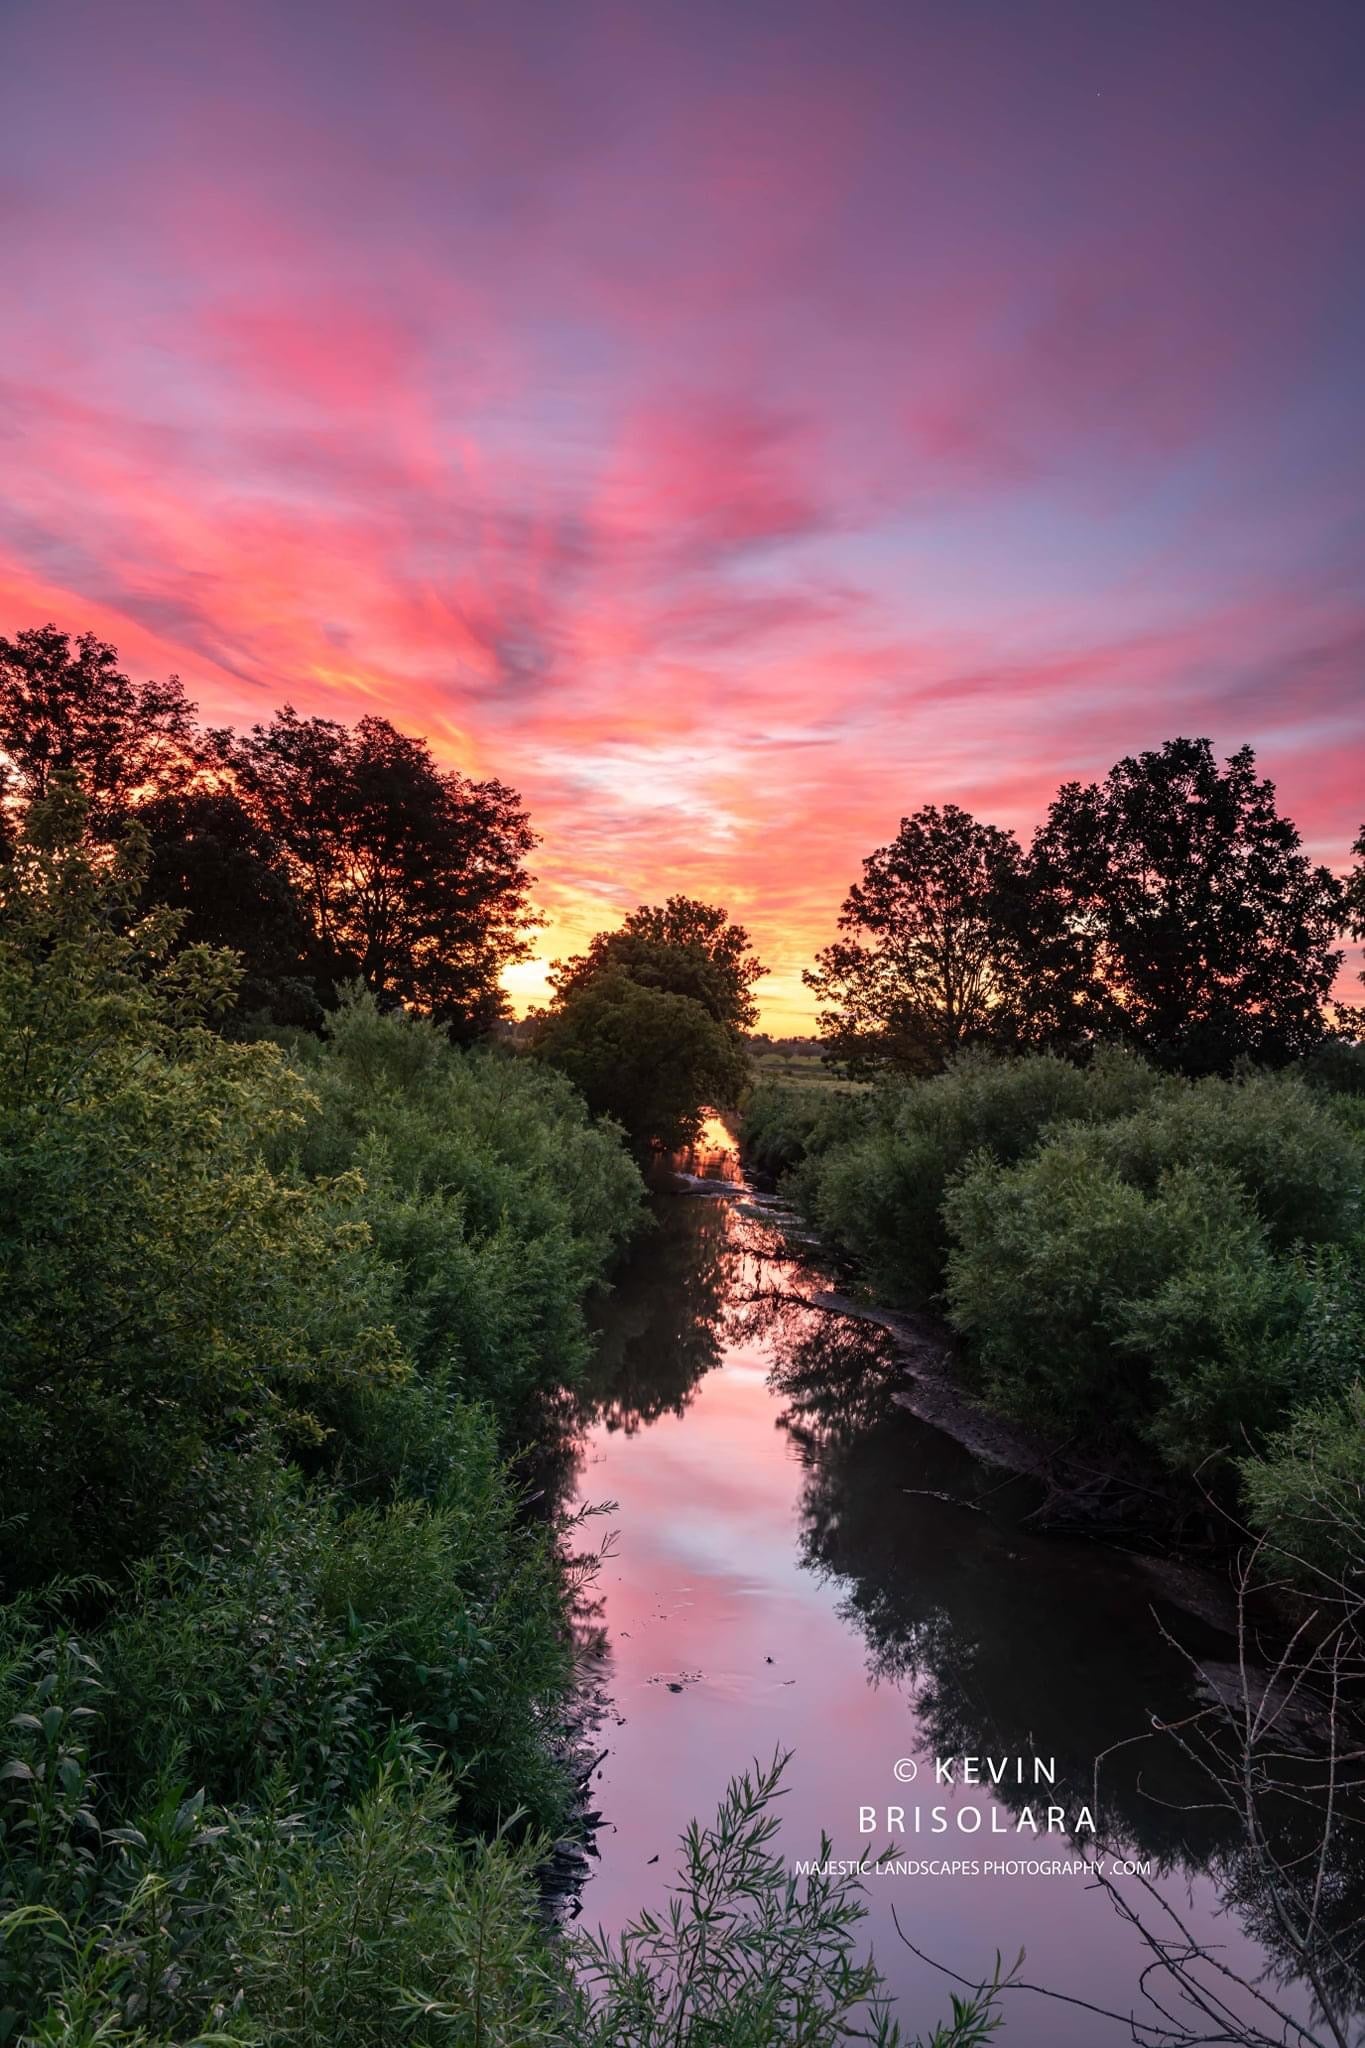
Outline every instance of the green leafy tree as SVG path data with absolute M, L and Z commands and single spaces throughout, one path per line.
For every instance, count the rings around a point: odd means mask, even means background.
M 310 973 L 308 924 L 298 894 L 269 834 L 229 786 L 202 786 L 161 792 L 139 805 L 135 815 L 148 844 L 142 897 L 147 905 L 165 905 L 181 913 L 180 941 L 230 949 L 239 957 L 242 971 L 235 1007 L 247 1015 L 266 1013 L 276 1022 L 315 1026 L 323 1015 Z
M 706 1107 L 725 1107 L 735 1102 L 748 1072 L 739 1040 L 695 998 L 642 985 L 617 968 L 587 979 L 559 997 L 554 1008 L 540 1020 L 536 1040 L 538 1054 L 569 1076 L 594 1110 L 618 1119 L 636 1146 L 675 1149 L 695 1139 Z
M 1081 936 L 1093 951 L 1096 999 L 1105 1005 L 1107 1022 L 1162 1062 L 1193 1072 L 1227 1071 L 1240 1057 L 1277 1064 L 1310 1050 L 1324 1035 L 1323 1007 L 1342 956 L 1332 946 L 1342 920 L 1342 888 L 1328 870 L 1307 860 L 1294 824 L 1278 812 L 1273 783 L 1257 775 L 1253 751 L 1245 746 L 1219 766 L 1209 740 L 1177 738 L 1156 751 L 1122 759 L 1101 783 L 1064 785 L 1035 839 L 1030 860 L 1030 886 L 1053 907 L 1055 922 Z
M 360 978 L 381 1000 L 408 1005 L 468 1034 L 487 1027 L 505 1008 L 499 978 L 505 965 L 525 957 L 530 877 L 524 865 L 535 839 L 516 794 L 496 781 L 474 781 L 438 767 L 425 741 L 401 733 L 382 717 L 364 718 L 354 729 L 286 709 L 241 739 L 225 731 L 214 735 L 218 753 L 260 827 L 277 847 L 309 922 L 316 970 L 325 984 Z
M 354 1213 L 356 1179 L 305 1188 L 269 1172 L 261 1152 L 303 1113 L 304 1089 L 271 1045 L 234 1046 L 205 1025 L 233 996 L 237 971 L 230 957 L 201 947 L 177 948 L 179 915 L 163 907 L 138 916 L 145 850 L 135 837 L 105 862 L 89 852 L 85 801 L 64 783 L 29 813 L 28 828 L 0 876 L 0 1520 L 6 1527 L 6 1571 L 21 1579 L 59 1569 L 98 1568 L 156 1540 L 205 1454 L 265 1425 L 307 1440 L 319 1387 L 403 1370 L 390 1325 L 391 1285 Z
M 663 905 L 640 905 L 616 931 L 595 935 L 585 954 L 556 965 L 552 979 L 561 996 L 568 997 L 601 974 L 617 970 L 641 986 L 696 1000 L 721 1024 L 734 1033 L 749 1032 L 758 1017 L 753 988 L 768 971 L 754 955 L 747 930 L 729 920 L 725 909 L 676 894 Z

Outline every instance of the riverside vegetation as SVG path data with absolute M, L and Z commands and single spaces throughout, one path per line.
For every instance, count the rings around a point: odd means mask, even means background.
M 1365 1559 L 1365 1210 L 1365 1055 L 1358 1011 L 1325 1003 L 1343 961 L 1338 936 L 1365 937 L 1365 831 L 1346 882 L 1309 860 L 1246 747 L 1219 766 L 1208 741 L 1179 740 L 1117 764 L 1101 783 L 1063 785 L 1029 847 L 954 807 L 925 806 L 867 859 L 843 906 L 840 938 L 811 970 L 826 1051 L 869 1085 L 847 1094 L 760 1083 L 745 1111 L 747 1148 L 885 1302 L 940 1309 L 960 1336 L 963 1372 L 988 1405 L 1045 1435 L 1211 1487 L 1262 1531 L 1302 1577 L 1323 1570 L 1356 1596 Z
M 990 1406 L 1059 1440 L 1137 1457 L 1183 1478 L 1237 1476 L 1245 1508 L 1262 1529 L 1338 1571 L 1356 1569 L 1365 1545 L 1361 1377 L 1365 1367 L 1365 1248 L 1360 1201 L 1365 1150 L 1365 1092 L 1342 1092 L 1299 1070 L 1194 1079 L 1164 1072 L 1132 1052 L 1111 1048 L 1080 1066 L 1050 1054 L 962 1054 L 938 1075 L 841 1095 L 769 1085 L 755 1090 L 744 1121 L 751 1157 L 773 1171 L 805 1217 L 852 1260 L 880 1301 L 941 1309 L 962 1339 L 962 1371 Z M 1334 1517 L 1304 1484 L 1310 1467 L 1339 1509 Z M 1333 1073 L 1365 1091 L 1365 1075 L 1352 1060 Z
M 519 1475 L 539 1396 L 570 1384 L 589 1352 L 583 1306 L 645 1213 L 637 1161 L 742 1095 L 759 962 L 724 911 L 680 897 L 638 911 L 556 972 L 553 1004 L 511 1044 L 499 1036 L 501 970 L 525 954 L 533 835 L 514 791 L 439 771 L 426 745 L 371 717 L 352 730 L 286 709 L 245 737 L 201 730 L 178 683 L 133 685 L 103 643 L 45 628 L 0 644 L 0 2043 L 157 2048 L 195 2042 L 761 2048 L 901 2037 L 857 1940 L 862 1904 L 849 1880 L 790 1877 L 773 1844 L 782 1759 L 735 1778 L 714 1822 L 684 1837 L 671 1912 L 599 1941 L 546 1928 L 536 1873 L 573 1809 L 571 1604 L 592 1562 L 527 1512 Z M 873 857 L 816 969 L 828 1043 L 860 1086 L 758 1089 L 746 1110 L 747 1143 L 883 1297 L 945 1307 L 983 1396 L 1016 1416 L 1226 1485 L 1299 1567 L 1359 1580 L 1362 1513 L 1361 1059 L 1348 1021 L 1329 1039 L 1322 1011 L 1340 926 L 1365 922 L 1365 888 L 1309 866 L 1245 752 L 1219 771 L 1205 742 L 1180 742 L 1061 797 L 1030 852 L 954 809 L 923 811 Z M 999 1981 L 961 2000 L 932 2042 L 972 2048 L 998 2027 Z
M 541 1914 L 536 1872 L 571 1805 L 562 1732 L 572 1681 L 568 1536 L 523 1514 L 515 1458 L 531 1396 L 571 1378 L 586 1352 L 583 1300 L 641 1216 L 642 1180 L 620 1138 L 552 1067 L 494 1050 L 460 1050 L 437 1025 L 338 989 L 323 1034 L 223 1035 L 238 999 L 239 960 L 183 937 L 184 911 L 147 902 L 147 835 L 100 836 L 77 779 L 58 777 L 28 804 L 0 873 L 0 1731 L 0 2041 L 66 2048 L 153 2048 L 229 2042 L 348 2048 L 403 2041 L 467 2048 L 724 2042 L 738 2048 L 901 2037 L 856 1942 L 863 1907 L 848 1881 L 791 1878 L 772 1844 L 781 1764 L 736 1778 L 713 1823 L 686 1835 L 670 1915 L 642 1918 L 615 1940 L 556 1936 Z M 933 2041 L 968 2046 L 993 2029 L 991 1992 L 965 2000 Z

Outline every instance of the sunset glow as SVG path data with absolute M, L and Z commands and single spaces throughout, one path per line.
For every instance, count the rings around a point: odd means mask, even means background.
M 1057 785 L 1180 732 L 1254 746 L 1316 857 L 1343 866 L 1363 815 L 1365 561 L 1361 517 L 1365 340 L 1365 12 L 1219 0 L 1194 8 L 1033 5 L 568 4 L 192 5 L 13 0 L 0 17 L 0 213 L 8 262 L 0 357 L 0 633 L 49 620 L 111 639 L 134 674 L 179 672 L 208 719 L 248 724 L 283 703 L 349 720 L 374 710 L 427 735 L 442 761 L 520 789 L 537 829 L 538 959 L 508 977 L 518 1009 L 544 995 L 544 966 L 638 903 L 682 890 L 727 905 L 773 970 L 760 990 L 768 1029 L 810 1027 L 802 976 L 863 856 L 920 803 L 950 801 L 1027 833 Z

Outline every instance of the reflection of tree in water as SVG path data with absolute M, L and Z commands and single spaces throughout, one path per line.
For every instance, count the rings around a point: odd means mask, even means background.
M 807 1565 L 843 1583 L 842 1613 L 865 1635 L 873 1680 L 912 1684 L 926 1748 L 933 1756 L 1056 1758 L 1056 1794 L 1003 1784 L 992 1794 L 1007 1806 L 1091 1803 L 1099 1758 L 1097 1822 L 1108 1850 L 1151 1858 L 1161 1871 L 1207 1869 L 1221 1896 L 1286 1980 L 1297 1972 L 1264 1873 L 1246 1852 L 1240 1815 L 1218 1800 L 1198 1764 L 1152 1722 L 1178 1722 L 1201 1705 L 1190 1667 L 1164 1641 L 1143 1586 L 1114 1555 L 1032 1536 L 1018 1526 L 1031 1501 L 1031 1482 L 1001 1478 L 890 1398 L 902 1375 L 891 1344 L 876 1327 L 797 1308 L 780 1296 L 750 1311 L 774 1348 L 773 1387 L 786 1401 L 782 1419 L 805 1465 L 802 1544 Z M 1342 1981 L 1358 1970 L 1365 1931 L 1365 1829 L 1347 1827 L 1333 1842 L 1323 1899 L 1328 1974 Z M 1322 1792 L 1307 1790 L 1299 1800 L 1277 1800 L 1265 1812 L 1282 1859 L 1310 1858 L 1321 1839 Z M 1193 1656 L 1227 1658 L 1227 1641 L 1184 1616 L 1165 1619 Z M 1321 1770 L 1306 1766 L 1303 1785 L 1321 1784 Z
M 579 1384 L 545 1399 L 538 1410 L 530 1465 L 535 1485 L 556 1508 L 573 1498 L 587 1432 L 598 1423 L 629 1436 L 667 1414 L 683 1415 L 703 1377 L 722 1361 L 741 1257 L 728 1203 L 712 1199 L 663 1196 L 653 1204 L 657 1227 L 646 1232 L 593 1311 L 595 1352 Z
M 659 1204 L 659 1228 L 643 1243 L 644 1256 L 628 1264 L 595 1316 L 598 1344 L 579 1392 L 580 1420 L 585 1427 L 597 1422 L 629 1434 L 667 1414 L 683 1414 L 701 1378 L 719 1364 L 726 1339 L 726 1317 L 740 1256 L 727 1202 L 673 1197 Z
M 865 1635 L 873 1679 L 912 1684 L 926 1743 L 934 1755 L 1056 1758 L 1055 1794 L 1001 1784 L 998 1795 L 1006 1805 L 1092 1804 L 1097 1758 L 1101 1757 L 1099 1826 L 1105 1833 L 1163 1864 L 1204 1863 L 1236 1833 L 1222 1815 L 1181 1810 L 1202 1795 L 1196 1773 L 1172 1747 L 1149 1733 L 1152 1716 L 1178 1716 L 1191 1704 L 1186 1674 L 1162 1643 L 1140 1587 L 1110 1558 L 1022 1532 L 1016 1519 L 1032 1503 L 1029 1481 L 1001 1480 L 943 1434 L 921 1423 L 889 1398 L 901 1371 L 882 1332 L 844 1319 L 786 1312 L 774 1321 L 774 1385 L 788 1403 L 782 1418 L 806 1465 L 802 1541 L 806 1563 L 844 1583 L 843 1613 Z

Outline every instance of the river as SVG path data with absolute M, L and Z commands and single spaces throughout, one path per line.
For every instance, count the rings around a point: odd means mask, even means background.
M 1023 1948 L 1028 1982 L 1154 2021 L 1138 1987 L 1147 1951 L 1105 1892 L 1072 1866 L 1096 1846 L 1076 1817 L 1089 1804 L 1110 1853 L 1149 1865 L 1151 1883 L 1230 1969 L 1256 1977 L 1268 1959 L 1224 1894 L 1237 1883 L 1237 1830 L 1207 1806 L 1208 1788 L 1152 1720 L 1177 1721 L 1200 1704 L 1190 1657 L 1226 1661 L 1231 1648 L 1212 1623 L 1170 1600 L 1142 1562 L 1096 1544 L 1035 1533 L 1033 1485 L 979 1459 L 903 1406 L 904 1367 L 883 1330 L 800 1302 L 825 1283 L 805 1255 L 794 1257 L 772 1213 L 726 1187 L 740 1172 L 726 1131 L 711 1124 L 700 1174 L 654 1196 L 656 1221 L 600 1310 L 598 1356 L 565 1431 L 559 1497 L 616 1505 L 606 1520 L 615 1533 L 581 1626 L 586 1675 L 606 1698 L 590 1804 L 602 1814 L 580 1911 L 613 1932 L 642 1907 L 664 1903 L 678 1834 L 691 1816 L 709 1817 L 732 1772 L 789 1749 L 781 1844 L 788 1860 L 815 1856 L 824 1829 L 842 1857 L 890 1847 L 905 1869 L 869 1880 L 867 1933 L 911 2037 L 948 2011 L 950 1985 L 938 1966 L 974 1981 Z M 1008 2048 L 1099 2048 L 1131 2039 L 1127 2026 L 1021 1990 L 1006 2001 Z M 1048 1807 L 1061 1806 L 1069 1832 L 1020 1832 L 1025 1807 L 1045 1830 Z M 960 1782 L 967 1757 L 984 1779 L 1009 1759 L 1002 1787 Z M 1120 1887 L 1149 1916 L 1160 1913 L 1139 1877 Z M 1061 1873 L 1009 1872 L 1010 1864 L 1061 1864 Z M 1293 1987 L 1275 1997 L 1306 2011 Z M 942 1871 L 974 1860 L 981 1873 Z M 937 1806 L 949 1831 L 931 1833 Z

